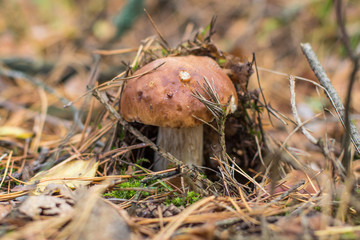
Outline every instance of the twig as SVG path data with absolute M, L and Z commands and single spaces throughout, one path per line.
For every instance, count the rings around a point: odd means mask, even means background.
M 297 216 L 304 212 L 307 209 L 314 206 L 314 203 L 313 202 L 320 194 L 323 191 L 318 191 L 317 193 L 312 196 L 309 200 L 305 202 L 299 207 L 294 211 L 292 213 L 291 212 L 289 216 Z M 314 200 L 312 201 L 310 200 Z
M 84 127 L 82 130 L 81 137 L 79 142 L 77 146 L 80 147 L 84 140 L 86 134 L 86 130 L 89 125 L 94 107 L 94 103 L 95 103 L 91 97 L 91 95 L 87 95 L 82 105 L 82 109 L 86 108 L 85 107 L 85 104 L 89 104 L 89 109 L 88 114 L 86 118 Z M 94 58 L 95 62 L 91 69 L 91 70 L 87 86 L 87 89 L 92 88 L 96 85 L 97 85 L 96 81 L 98 77 L 99 73 L 99 67 L 101 60 L 101 59 L 100 55 L 94 55 Z
M 164 158 L 176 165 L 183 165 L 183 162 L 174 157 L 173 155 L 165 151 L 161 148 L 159 147 L 139 131 L 127 123 L 115 109 L 110 105 L 107 102 L 97 89 L 95 89 L 93 93 L 93 96 L 97 98 L 105 107 L 117 120 L 124 128 L 130 132 L 141 141 L 149 145 L 150 148 L 159 153 L 160 156 Z
M 349 84 L 347 90 L 346 100 L 345 105 L 345 130 L 346 128 L 344 143 L 343 142 L 344 147 L 344 151 L 343 163 L 346 169 L 350 166 L 349 162 L 350 162 L 350 150 L 347 146 L 349 145 L 350 131 L 347 129 L 350 129 L 350 123 L 349 114 L 351 103 L 351 98 L 354 82 L 355 84 L 356 75 L 359 68 L 359 55 L 353 53 L 350 44 L 350 39 L 346 30 L 345 25 L 344 17 L 343 15 L 342 0 L 336 0 L 335 3 L 337 23 L 341 33 L 341 37 L 340 38 L 346 50 L 349 57 L 353 63 L 353 68 L 349 80 Z
M 291 119 L 287 117 L 283 114 L 272 108 L 271 105 L 266 105 L 263 103 L 259 101 L 257 102 L 263 107 L 267 109 L 267 113 L 268 112 L 271 114 L 277 119 L 285 125 L 289 125 L 288 124 L 284 119 L 283 121 L 283 118 L 295 124 Z
M 107 82 L 99 86 L 105 85 L 109 85 L 115 80 L 126 80 L 135 78 L 143 76 L 156 70 L 165 64 L 167 62 L 162 62 L 164 63 L 161 63 L 157 66 L 151 69 L 140 74 L 124 77 L 116 77 L 110 80 L 112 81 L 108 82 Z
M 178 170 L 166 172 L 150 175 L 149 177 L 145 178 L 140 181 L 142 183 L 146 183 L 159 179 L 168 178 L 176 175 L 180 173 L 181 172 L 177 169 Z
M 312 49 L 311 45 L 308 43 L 304 43 L 306 44 L 301 44 L 301 46 L 303 53 L 306 57 L 310 66 L 323 87 L 327 90 L 325 92 L 334 107 L 343 126 L 346 127 L 345 122 L 345 109 L 341 101 L 341 100 L 333 86 L 330 80 L 327 76 L 324 70 Z M 360 135 L 355 126 L 352 122 L 349 122 L 349 132 L 351 140 L 355 147 L 357 152 L 360 154 Z
M 294 77 L 290 75 L 289 78 L 290 83 L 290 87 L 291 99 L 290 98 L 292 112 L 295 120 L 300 127 L 302 131 L 302 132 L 309 141 L 315 145 L 319 144 L 318 143 L 318 140 L 313 137 L 307 130 L 302 123 L 302 122 L 298 114 L 296 106 L 295 93 L 295 79 Z
M 256 59 L 254 51 L 253 53 L 253 61 L 255 65 L 255 71 L 256 69 L 255 73 L 256 71 L 257 80 L 260 92 L 264 102 L 265 107 L 268 111 L 268 105 L 266 101 L 265 95 L 264 94 L 260 83 L 260 79 L 258 71 L 258 69 Z M 270 113 L 271 112 L 267 111 L 269 120 L 272 126 L 273 126 L 273 124 L 271 118 Z
M 170 48 L 168 43 L 162 35 L 159 30 L 152 18 L 146 9 L 144 9 L 145 12 L 149 20 L 157 33 L 165 46 L 165 48 L 168 52 Z
M 285 198 L 289 196 L 290 194 L 291 193 L 295 191 L 300 187 L 305 184 L 305 181 L 304 180 L 300 180 L 299 182 L 290 188 L 290 189 L 283 193 L 278 197 L 271 201 L 269 204 L 273 204 L 280 201 Z
M 352 61 L 357 61 L 359 57 L 358 55 L 354 54 L 351 48 L 350 41 L 350 39 L 346 30 L 345 25 L 344 17 L 343 15 L 342 0 L 335 0 L 335 6 L 337 22 L 341 35 L 341 40 L 348 54 Z
M 8 158 L 6 165 L 4 174 L 2 178 L 1 177 L 0 187 L 2 186 L 3 182 L 4 182 L 7 175 L 8 168 L 12 154 L 12 152 L 11 152 L 9 157 Z M 0 161 L 9 154 L 6 153 L 4 154 L 0 157 Z
M 295 129 L 294 131 L 300 128 L 302 131 L 304 135 L 310 142 L 319 147 L 326 158 L 330 160 L 333 165 L 334 168 L 339 175 L 344 181 L 345 177 L 345 169 L 341 163 L 332 157 L 331 158 L 330 153 L 326 145 L 321 139 L 317 139 L 310 134 L 304 126 L 307 121 L 303 123 L 300 118 L 297 111 L 295 100 L 295 79 L 294 77 L 290 75 L 289 78 L 290 84 L 291 102 L 291 106 L 294 117 L 298 125 Z M 285 140 L 283 144 L 283 147 L 290 136 L 290 135 L 285 139 Z
M 40 80 L 34 77 L 32 77 L 24 73 L 19 71 L 0 68 L 0 75 L 7 77 L 9 77 L 19 79 L 24 79 L 28 81 L 34 85 L 43 89 L 47 92 L 53 95 L 59 99 L 64 105 L 66 105 L 70 103 L 66 98 L 62 96 L 54 89 Z M 70 106 L 71 111 L 74 113 L 74 118 L 73 116 L 74 121 L 79 127 L 81 130 L 83 127 L 83 125 L 80 120 L 79 116 L 80 114 L 78 109 L 73 106 Z
M 82 98 L 86 96 L 94 91 L 94 89 L 98 89 L 101 91 L 108 89 L 106 88 L 111 88 L 111 87 L 120 85 L 121 86 L 123 85 L 123 81 L 126 80 L 139 77 L 149 73 L 156 70 L 160 67 L 166 63 L 164 62 L 160 64 L 152 69 L 140 74 L 129 76 L 124 77 L 122 76 L 126 73 L 124 72 L 123 72 L 112 79 L 95 87 L 91 88 L 81 95 L 72 101 L 67 103 L 64 107 L 69 107 L 73 105 L 74 103 L 78 101 Z M 119 81 L 114 81 L 117 80 Z
M 218 16 L 214 15 L 211 20 L 209 27 L 209 30 L 208 35 L 204 40 L 204 42 L 210 43 L 211 42 L 211 38 L 215 33 L 216 32 L 215 29 L 215 24 L 217 17 Z
M 244 177 L 251 182 L 265 193 L 265 194 L 270 195 L 261 185 L 253 178 L 241 168 L 236 163 L 234 160 L 229 157 L 228 159 L 232 165 L 231 167 L 230 165 L 231 170 L 233 170 L 235 171 Z
M 307 119 L 306 121 L 302 122 L 295 127 L 288 135 L 285 139 L 282 144 L 283 147 L 285 147 L 290 138 L 300 129 L 302 128 L 308 123 L 312 121 L 316 118 L 323 114 L 324 113 L 319 113 L 317 114 L 311 118 Z M 315 142 L 314 144 L 318 145 L 318 139 L 316 144 Z M 311 141 L 310 138 L 309 140 Z

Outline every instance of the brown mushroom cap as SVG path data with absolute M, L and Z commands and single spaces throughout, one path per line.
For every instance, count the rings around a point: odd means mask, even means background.
M 196 90 L 206 97 L 199 84 L 203 85 L 205 76 L 213 86 L 214 85 L 219 97 L 221 103 L 226 104 L 232 95 L 232 104 L 237 105 L 237 96 L 235 88 L 232 82 L 215 61 L 209 57 L 191 56 L 183 56 L 181 57 L 170 57 L 158 59 L 144 66 L 133 74 L 134 76 L 141 75 L 128 80 L 123 90 L 121 98 L 121 115 L 128 121 L 135 121 L 150 125 L 173 128 L 194 127 L 203 123 L 192 116 L 193 115 L 207 122 L 213 121 L 213 115 L 206 109 L 205 105 L 192 95 L 192 91 Z M 157 68 L 160 64 L 164 64 L 158 68 Z

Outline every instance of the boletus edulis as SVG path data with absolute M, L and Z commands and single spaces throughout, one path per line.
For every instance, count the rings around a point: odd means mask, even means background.
M 157 141 L 158 146 L 169 152 L 186 164 L 190 164 L 201 165 L 203 160 L 203 126 L 204 122 L 210 122 L 215 118 L 204 104 L 199 101 L 193 94 L 196 89 L 202 96 L 208 97 L 201 87 L 204 83 L 206 78 L 213 86 L 218 95 L 221 104 L 229 104 L 229 108 L 232 113 L 236 110 L 238 100 L 235 88 L 231 80 L 214 60 L 209 57 L 189 55 L 191 56 L 168 57 L 155 60 L 142 67 L 133 74 L 135 77 L 128 80 L 125 85 L 121 96 L 120 111 L 123 118 L 129 122 L 136 121 L 148 125 L 159 126 Z M 157 171 L 166 169 L 168 162 L 156 154 L 155 159 L 154 170 Z

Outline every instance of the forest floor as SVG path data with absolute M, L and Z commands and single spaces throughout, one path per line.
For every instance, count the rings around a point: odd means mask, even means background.
M 216 0 L 156 1 L 151 0 L 105 1 L 51 1 L 0 1 L 0 239 L 327 239 L 360 239 L 359 172 L 360 166 L 356 126 L 348 136 L 345 130 L 347 115 L 355 127 L 360 121 L 360 100 L 358 75 L 360 36 L 360 4 L 356 1 L 220 1 Z M 122 86 L 138 68 L 157 58 L 180 55 L 198 55 L 211 57 L 220 65 L 237 87 L 238 109 L 232 114 L 223 113 L 212 124 L 204 128 L 204 166 L 183 165 L 155 144 L 159 128 L 138 123 L 127 123 L 118 112 Z M 305 43 L 309 43 L 333 86 L 325 86 L 314 72 L 304 50 Z M 172 164 L 166 170 L 153 172 L 154 154 L 164 155 Z M 334 91 L 348 110 L 344 112 L 334 97 Z

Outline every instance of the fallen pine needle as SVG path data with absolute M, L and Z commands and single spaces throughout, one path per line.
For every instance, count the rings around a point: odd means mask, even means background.
M 185 219 L 194 211 L 200 207 L 211 201 L 215 199 L 215 198 L 216 197 L 212 196 L 203 199 L 191 205 L 178 215 L 177 215 L 175 219 L 160 231 L 153 239 L 156 240 L 165 240 L 170 238 L 171 236 L 181 224 L 183 224 Z

